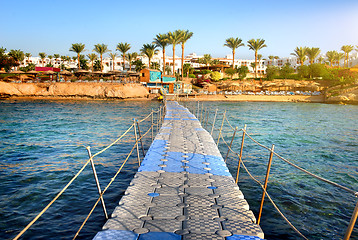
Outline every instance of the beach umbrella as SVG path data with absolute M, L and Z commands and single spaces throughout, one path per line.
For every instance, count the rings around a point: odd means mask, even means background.
M 79 74 L 84 74 L 89 73 L 89 71 L 82 69 L 79 70 L 74 73 Z
M 15 74 L 17 74 L 19 79 L 20 80 L 21 80 L 20 75 L 20 74 L 24 74 L 25 72 L 19 70 L 15 70 L 10 73 Z
M 51 70 L 49 70 L 42 73 L 46 75 L 52 75 L 57 73 Z
M 59 73 L 62 75 L 72 75 L 72 73 L 66 70 L 64 70 Z
M 34 75 L 39 74 L 39 72 L 32 70 L 25 73 L 28 74 L 36 74 Z
M 22 74 L 26 72 L 24 72 L 19 70 L 15 70 L 10 73 L 17 74 Z

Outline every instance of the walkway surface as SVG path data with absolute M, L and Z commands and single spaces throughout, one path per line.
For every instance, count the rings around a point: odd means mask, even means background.
M 246 239 L 255 240 L 263 239 L 264 235 L 260 227 L 254 223 L 255 218 L 239 188 L 235 183 L 211 135 L 203 129 L 199 121 L 187 109 L 175 102 L 168 102 L 166 114 L 161 128 L 146 155 L 141 165 L 111 217 L 105 224 L 102 230 L 95 236 L 94 240 L 121 239 L 132 240 L 161 239 L 176 240 L 203 239 L 208 240 L 215 239 L 242 240 Z

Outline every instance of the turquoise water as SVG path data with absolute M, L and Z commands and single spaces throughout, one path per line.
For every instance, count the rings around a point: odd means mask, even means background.
M 93 154 L 114 140 L 133 122 L 132 118 L 142 118 L 159 106 L 156 102 L 133 101 L 127 102 L 113 101 L 1 101 L 0 106 L 0 179 L 2 188 L 0 188 L 0 236 L 4 239 L 13 238 L 62 188 L 80 168 L 87 159 L 86 146 L 90 146 Z M 291 103 L 246 103 L 208 102 L 203 105 L 212 111 L 206 128 L 210 130 L 215 108 L 220 110 L 215 126 L 219 128 L 221 124 L 222 114 L 226 108 L 228 118 L 232 125 L 241 128 L 246 124 L 249 133 L 258 141 L 268 147 L 275 143 L 275 151 L 286 158 L 310 171 L 358 191 L 358 145 L 357 141 L 358 127 L 358 106 L 350 105 L 338 105 Z M 339 239 L 343 237 L 357 199 L 350 194 L 305 175 L 274 156 L 268 187 L 268 191 L 281 209 L 298 229 L 310 239 Z M 88 167 L 58 201 L 33 226 L 25 235 L 23 239 L 71 239 L 90 210 L 98 195 L 91 169 Z M 102 187 L 109 182 L 133 144 L 133 131 L 131 137 L 125 138 L 124 143 L 113 147 L 94 160 Z M 269 202 L 265 201 L 261 225 L 267 239 L 301 239 L 289 227 L 274 210 Z M 105 196 L 108 213 L 112 212 L 137 169 L 136 157 L 135 153 Z M 264 179 L 269 153 L 256 146 L 246 137 L 243 158 L 250 171 L 260 180 Z M 262 192 L 243 170 L 241 170 L 239 184 L 255 215 L 257 215 Z M 91 239 L 101 228 L 105 221 L 101 208 L 97 207 L 93 215 L 80 234 L 79 239 Z M 229 169 L 236 175 L 237 159 L 231 154 L 228 160 Z M 232 129 L 224 123 L 223 134 L 227 141 L 231 141 Z M 239 151 L 241 140 L 241 131 L 232 145 L 235 150 Z M 221 140 L 219 146 L 225 157 L 227 149 Z M 148 148 L 151 139 L 147 138 L 144 143 L 144 148 Z M 141 126 L 144 133 L 148 128 L 147 121 Z M 358 231 L 355 230 L 351 239 L 358 239 Z M 184 103 L 195 110 L 196 103 Z M 217 138 L 217 130 L 213 135 Z

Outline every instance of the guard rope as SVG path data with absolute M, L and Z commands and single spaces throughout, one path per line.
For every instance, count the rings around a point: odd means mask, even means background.
M 113 142 L 106 147 L 101 150 L 90 157 L 81 168 L 72 178 L 52 200 L 47 204 L 45 208 L 44 207 L 31 222 L 27 224 L 25 228 L 24 228 L 15 236 L 14 240 L 17 240 L 43 215 L 51 206 L 68 188 L 77 178 L 91 161 L 95 157 L 109 149 L 111 147 L 118 142 L 134 127 L 136 127 L 135 126 L 134 122 L 124 133 Z M 127 161 L 130 155 L 133 151 L 133 147 L 130 153 L 122 165 L 119 170 L 111 180 L 110 182 L 100 195 L 99 199 L 96 204 L 97 205 L 100 199 L 103 195 L 104 193 L 112 183 L 115 179 Z M 161 111 L 159 110 L 155 111 L 151 110 L 153 111 L 149 114 L 143 119 L 138 122 L 142 122 L 150 117 L 154 112 L 158 113 Z M 152 129 L 154 124 L 153 124 L 145 134 L 136 141 L 135 146 L 139 143 L 137 142 L 141 139 Z M 91 210 L 91 215 L 93 211 L 94 210 Z M 87 217 L 85 221 L 89 220 L 87 219 Z M 82 228 L 84 226 L 81 226 L 81 230 Z
M 309 239 L 307 238 L 293 225 L 282 212 L 278 207 L 265 189 L 263 185 L 259 180 L 254 177 L 246 167 L 243 160 L 241 158 L 241 163 L 245 170 L 248 174 L 263 190 L 274 207 L 284 220 L 288 223 L 291 228 L 303 238 L 307 240 Z M 233 150 L 230 146 L 227 147 L 231 150 L 230 151 L 237 155 L 237 156 L 240 160 L 240 157 L 238 153 Z
M 299 170 L 315 178 L 332 185 L 336 187 L 340 188 L 348 192 L 353 194 L 354 196 L 358 196 L 358 192 L 353 190 L 334 182 L 317 175 L 308 171 L 301 167 L 300 167 L 297 165 L 284 158 L 274 151 L 273 151 L 269 148 L 259 143 L 255 140 L 243 129 L 241 129 L 250 139 L 260 146 L 266 149 L 271 152 L 280 159 Z
M 239 130 L 244 132 L 243 133 L 249 137 L 254 143 L 263 148 L 267 150 L 285 162 L 299 170 L 317 179 L 342 189 L 352 194 L 357 197 L 358 197 L 358 192 L 353 190 L 334 182 L 319 176 L 304 169 L 284 158 L 277 153 L 271 149 L 265 146 L 254 139 L 247 132 L 244 128 Z M 242 165 L 250 177 L 252 179 L 258 184 L 259 184 L 270 201 L 276 210 L 281 216 L 289 225 L 290 227 L 304 239 L 309 239 L 303 235 L 287 218 L 278 207 L 273 200 L 269 194 L 265 189 L 262 183 L 251 174 L 247 168 L 242 160 L 241 161 Z M 220 130 L 218 138 L 220 139 L 221 138 L 231 152 L 235 154 L 239 157 L 239 161 L 240 161 L 240 157 L 238 153 L 233 150 L 228 144 L 224 138 Z M 225 114 L 225 119 L 231 129 L 234 130 L 233 126 L 230 123 L 226 115 Z M 217 130 L 214 125 L 212 127 L 213 130 Z
M 127 156 L 125 160 L 122 164 L 119 169 L 114 176 L 114 177 L 111 178 L 111 181 L 110 181 L 102 192 L 89 213 L 82 224 L 77 232 L 74 237 L 73 240 L 76 239 L 82 229 L 86 223 L 96 207 L 103 196 L 104 194 L 116 178 L 121 171 L 124 166 L 133 152 L 136 146 L 137 143 L 138 145 L 138 142 L 136 142 L 132 148 L 130 152 Z

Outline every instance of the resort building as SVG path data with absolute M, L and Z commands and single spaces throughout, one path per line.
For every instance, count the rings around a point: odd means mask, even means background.
M 68 68 L 73 69 L 77 69 L 77 59 L 70 58 L 69 60 L 53 59 L 55 58 L 50 59 L 47 57 L 43 60 L 39 57 L 29 57 L 24 60 L 21 66 L 25 66 L 31 63 L 38 67 L 43 67 L 50 63 L 54 67 L 59 68 L 62 64 Z M 300 62 L 296 57 L 292 56 L 293 57 L 288 57 L 276 59 L 264 59 L 258 60 L 257 73 L 261 74 L 265 74 L 268 66 L 273 66 L 282 67 L 287 63 L 296 70 L 300 66 Z M 103 58 L 103 72 L 108 72 L 113 70 L 120 71 L 134 71 L 135 65 L 131 65 L 132 69 L 128 69 L 131 67 L 127 58 L 124 65 L 122 57 L 117 57 L 113 60 L 105 55 Z M 195 53 L 191 53 L 184 57 L 184 64 L 189 63 L 193 68 L 202 69 L 207 65 L 199 63 L 199 59 L 204 57 Z M 254 73 L 254 67 L 255 59 L 235 59 L 234 64 L 235 67 L 247 66 L 250 73 Z M 212 58 L 212 60 L 217 60 L 220 66 L 232 66 L 232 55 L 230 54 L 222 58 Z M 156 63 L 159 65 L 159 69 L 162 70 L 164 64 L 162 51 L 159 51 L 151 60 L 152 63 Z M 173 64 L 173 56 L 165 56 L 165 63 L 170 74 L 172 74 Z M 358 53 L 351 53 L 349 60 L 349 68 L 357 64 L 358 64 Z M 174 66 L 176 74 L 181 72 L 181 57 L 175 56 Z M 149 62 L 148 58 L 144 56 L 137 56 L 147 67 Z M 344 58 L 338 64 L 343 67 L 344 65 Z M 307 59 L 304 64 L 309 66 L 309 62 Z M 320 63 L 317 59 L 315 62 Z M 220 72 L 223 71 L 218 68 Z M 87 65 L 90 65 L 89 61 Z

